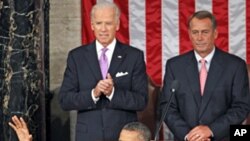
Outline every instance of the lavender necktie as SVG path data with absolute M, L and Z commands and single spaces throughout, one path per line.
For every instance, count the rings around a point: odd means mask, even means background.
M 105 54 L 108 49 L 109 48 L 102 48 L 102 51 L 99 62 L 100 64 L 101 71 L 102 73 L 103 79 L 105 79 L 108 71 L 108 59 L 106 55 L 107 54 Z

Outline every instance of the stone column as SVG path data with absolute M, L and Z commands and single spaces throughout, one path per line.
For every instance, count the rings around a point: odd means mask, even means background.
M 8 123 L 13 115 L 22 116 L 28 124 L 29 129 L 33 137 L 33 141 L 45 141 L 46 137 L 45 110 L 45 93 L 47 92 L 48 84 L 47 78 L 48 72 L 48 65 L 45 66 L 46 59 L 45 57 L 48 51 L 48 47 L 46 41 L 44 23 L 44 0 L 0 0 L 0 74 L 0 141 L 17 141 L 15 132 L 9 127 Z

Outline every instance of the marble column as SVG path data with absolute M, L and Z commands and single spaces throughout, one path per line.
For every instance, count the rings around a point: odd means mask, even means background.
M 33 141 L 45 141 L 46 137 L 45 128 L 46 130 L 45 109 L 45 97 L 48 85 L 47 78 L 48 72 L 48 68 L 45 64 L 47 61 L 45 56 L 46 56 L 48 49 L 45 35 L 47 35 L 44 25 L 44 0 L 0 0 L 0 74 L 0 141 L 17 141 L 15 132 L 9 127 L 8 123 L 12 115 L 22 116 L 27 121 L 29 129 L 33 137 Z

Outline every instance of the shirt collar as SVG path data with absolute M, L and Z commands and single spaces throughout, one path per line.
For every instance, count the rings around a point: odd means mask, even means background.
M 215 47 L 214 47 L 211 53 L 210 53 L 204 58 L 208 64 L 210 64 L 213 56 L 214 56 L 215 51 Z M 197 62 L 199 62 L 202 58 L 196 51 L 194 51 Z
M 117 41 L 116 40 L 115 38 L 106 48 L 108 48 L 108 52 L 109 51 L 113 52 L 114 49 Z M 100 52 L 102 50 L 103 46 L 97 39 L 96 42 L 96 48 L 97 52 Z

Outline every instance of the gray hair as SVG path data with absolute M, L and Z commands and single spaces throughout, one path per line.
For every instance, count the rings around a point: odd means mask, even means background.
M 139 132 L 139 136 L 138 136 L 140 140 L 145 141 L 150 141 L 151 139 L 151 133 L 148 127 L 142 123 L 138 122 L 131 122 L 127 124 L 123 127 L 123 129 L 121 130 L 134 131 Z
M 90 14 L 91 18 L 91 22 L 93 20 L 95 11 L 96 9 L 109 8 L 113 8 L 115 11 L 115 20 L 118 21 L 119 21 L 120 15 L 120 10 L 119 8 L 115 3 L 103 0 L 104 1 L 97 2 L 97 4 L 92 7 L 91 12 L 91 16 Z
M 201 10 L 203 11 L 198 11 L 193 14 L 188 20 L 188 26 L 190 29 L 190 23 L 193 18 L 202 19 L 209 18 L 211 20 L 213 29 L 216 29 L 217 25 L 216 19 L 214 15 L 210 12 L 205 10 Z

